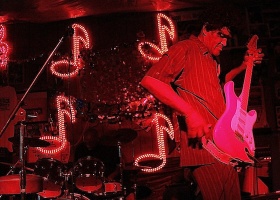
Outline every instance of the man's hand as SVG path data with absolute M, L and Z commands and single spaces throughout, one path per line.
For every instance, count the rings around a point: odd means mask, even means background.
M 186 121 L 188 129 L 187 131 L 188 133 L 188 137 L 191 138 L 200 138 L 204 136 L 206 136 L 208 140 L 209 139 L 212 138 L 211 134 L 211 130 L 210 132 L 212 126 L 211 124 L 207 124 L 200 114 L 198 112 L 194 111 L 192 111 L 192 112 L 187 115 L 189 116 L 186 116 Z
M 260 47 L 259 49 L 251 50 L 247 50 L 245 55 L 244 58 L 244 63 L 246 63 L 245 67 L 246 65 L 247 67 L 247 63 L 250 59 L 251 57 L 253 61 L 253 64 L 261 64 L 262 60 L 263 60 L 264 54 L 263 55 L 262 50 Z

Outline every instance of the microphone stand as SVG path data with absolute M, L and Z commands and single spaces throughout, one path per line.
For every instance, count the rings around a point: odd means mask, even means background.
M 20 106 L 27 95 L 40 76 L 50 60 L 53 56 L 56 51 L 60 46 L 64 40 L 65 37 L 69 35 L 73 35 L 74 32 L 71 30 L 73 29 L 68 27 L 67 32 L 62 36 L 57 44 L 39 71 L 30 85 L 20 100 L 17 104 L 12 112 L 9 117 L 6 123 L 3 127 L 0 133 L 0 139 L 10 123 L 15 116 L 20 107 Z M 21 121 L 20 132 L 20 144 L 19 157 L 22 161 L 21 171 L 20 174 L 21 200 L 24 200 L 25 198 L 26 175 L 24 164 L 24 143 L 23 145 L 24 139 L 24 126 L 22 122 Z

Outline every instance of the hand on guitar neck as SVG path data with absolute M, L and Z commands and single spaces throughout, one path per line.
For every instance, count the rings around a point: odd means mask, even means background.
M 253 65 L 257 64 L 261 64 L 262 61 L 264 56 L 264 53 L 262 53 L 262 49 L 260 48 L 250 48 L 252 49 L 248 49 L 245 54 L 244 59 L 241 65 L 240 66 L 233 69 L 228 73 L 226 74 L 225 79 L 225 83 L 229 81 L 231 81 L 239 74 L 247 68 L 248 64 L 251 64 L 251 61 L 253 61 Z
M 257 64 L 261 64 L 262 60 L 263 60 L 264 54 L 263 55 L 262 50 L 261 48 L 258 48 L 254 49 L 248 49 L 246 52 L 245 57 L 244 55 L 244 60 L 242 64 L 242 67 L 243 65 L 245 70 L 247 65 L 248 67 L 248 62 L 249 62 L 253 61 L 253 65 Z

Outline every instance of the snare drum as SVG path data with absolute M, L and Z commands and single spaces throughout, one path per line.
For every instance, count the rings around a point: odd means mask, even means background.
M 61 189 L 63 185 L 64 181 L 64 177 L 63 175 L 64 169 L 64 165 L 59 161 L 52 158 L 43 158 L 38 160 L 35 164 L 34 173 L 44 178 L 43 185 L 43 191 L 38 193 L 38 195 L 44 198 L 53 198 L 57 197 L 61 195 Z
M 104 164 L 98 159 L 88 156 L 89 157 L 82 158 L 78 160 L 73 169 L 74 170 L 73 175 L 74 173 L 75 186 L 82 191 L 90 193 L 94 192 L 102 188 L 103 184 L 104 172 Z

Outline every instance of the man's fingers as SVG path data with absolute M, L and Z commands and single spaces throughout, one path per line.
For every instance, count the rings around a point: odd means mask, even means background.
M 208 125 L 204 126 L 204 130 L 205 134 L 210 132 L 212 128 L 212 124 L 206 124 Z
M 194 129 L 188 129 L 188 138 L 196 138 L 197 137 L 196 130 Z
M 205 135 L 206 139 L 212 139 L 212 124 L 208 124 L 208 125 L 204 127 Z

